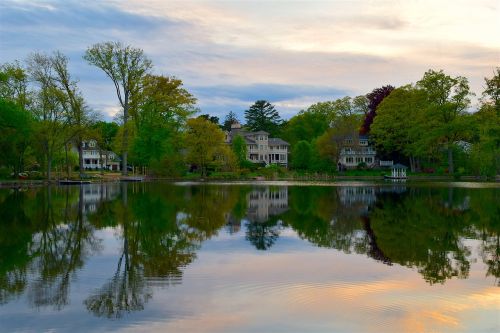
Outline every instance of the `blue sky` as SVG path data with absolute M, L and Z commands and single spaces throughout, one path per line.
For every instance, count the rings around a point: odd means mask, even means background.
M 472 89 L 479 97 L 483 88 L 483 77 L 492 75 L 494 68 L 500 64 L 500 0 L 460 1 L 367 1 L 363 0 L 325 1 L 162 1 L 158 0 L 60 1 L 21 1 L 1 0 L 0 5 L 0 62 L 23 60 L 33 51 L 48 52 L 59 50 L 70 57 L 70 69 L 77 78 L 89 104 L 108 120 L 119 109 L 111 82 L 98 70 L 86 64 L 82 57 L 87 47 L 94 43 L 115 40 L 141 48 L 153 60 L 155 73 L 176 76 L 184 81 L 185 87 L 198 98 L 198 106 L 202 111 L 222 118 L 231 110 L 242 116 L 245 109 L 258 99 L 266 99 L 274 103 L 284 118 L 288 118 L 315 102 L 330 100 L 347 95 L 354 96 L 367 93 L 376 87 L 387 84 L 398 86 L 419 80 L 428 68 L 441 69 L 450 74 L 466 76 L 470 81 Z

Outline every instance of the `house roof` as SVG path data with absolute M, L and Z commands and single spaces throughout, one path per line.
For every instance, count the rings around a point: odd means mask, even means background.
M 268 141 L 269 145 L 288 145 L 289 147 L 289 143 L 285 141 L 280 138 L 269 138 Z
M 250 132 L 253 134 L 260 134 L 269 135 L 269 133 L 265 131 L 264 131 L 260 130 L 262 131 Z
M 407 169 L 408 167 L 399 163 L 395 164 L 390 168 L 395 169 Z

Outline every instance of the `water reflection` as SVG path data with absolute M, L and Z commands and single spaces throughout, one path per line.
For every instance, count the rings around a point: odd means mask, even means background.
M 224 231 L 233 236 L 243 234 L 245 240 L 257 250 L 271 251 L 285 230 L 292 230 L 302 239 L 316 246 L 369 257 L 383 264 L 415 268 L 429 284 L 443 283 L 452 278 L 468 278 L 471 263 L 480 259 L 485 265 L 485 276 L 494 277 L 497 284 L 500 273 L 500 206 L 498 202 L 499 190 L 494 188 L 472 189 L 449 187 L 408 187 L 403 184 L 390 186 L 301 187 L 293 186 L 227 186 L 205 185 L 181 186 L 147 183 L 100 184 L 77 187 L 49 187 L 23 191 L 0 191 L 0 254 L 0 304 L 5 304 L 23 295 L 34 308 L 51 307 L 59 311 L 69 303 L 70 285 L 89 258 L 100 253 L 104 246 L 96 231 L 112 229 L 121 243 L 114 265 L 114 273 L 87 295 L 83 302 L 88 311 L 99 317 L 120 318 L 126 313 L 144 309 L 157 287 L 166 287 L 181 283 L 185 268 L 195 260 L 203 243 Z M 479 240 L 479 249 L 472 249 L 468 243 L 469 239 Z

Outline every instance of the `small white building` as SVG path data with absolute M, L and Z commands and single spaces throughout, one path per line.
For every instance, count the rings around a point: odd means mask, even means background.
M 245 140 L 247 147 L 247 160 L 248 160 L 254 163 L 275 164 L 284 166 L 288 166 L 289 143 L 279 138 L 270 138 L 268 132 L 263 131 L 251 132 L 243 130 L 239 123 L 233 123 L 231 127 L 231 131 L 226 133 L 226 141 L 229 145 L 237 135 L 241 136 Z

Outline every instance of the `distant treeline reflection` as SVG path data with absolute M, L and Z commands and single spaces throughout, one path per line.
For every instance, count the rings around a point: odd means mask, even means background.
M 317 246 L 335 249 L 348 253 L 364 254 L 384 264 L 415 267 L 429 284 L 444 283 L 448 278 L 468 278 L 471 261 L 482 260 L 486 267 L 485 276 L 500 277 L 500 206 L 498 202 L 499 190 L 494 188 L 476 189 L 436 187 L 406 187 L 402 185 L 374 187 L 238 186 L 205 185 L 185 186 L 151 183 L 123 184 L 98 184 L 79 187 L 48 187 L 35 189 L 0 191 L 0 305 L 25 294 L 33 307 L 51 306 L 61 310 L 68 302 L 70 283 L 88 258 L 102 250 L 103 244 L 96 231 L 113 227 L 122 244 L 121 253 L 117 256 L 115 272 L 108 281 L 85 299 L 84 303 L 88 310 L 98 316 L 117 318 L 130 311 L 141 310 L 152 296 L 154 286 L 181 283 L 184 268 L 196 259 L 196 253 L 202 243 L 224 229 L 231 234 L 244 232 L 246 240 L 258 250 L 271 250 L 285 228 L 291 228 L 303 239 Z M 480 247 L 477 251 L 467 246 L 467 239 L 479 240 Z

